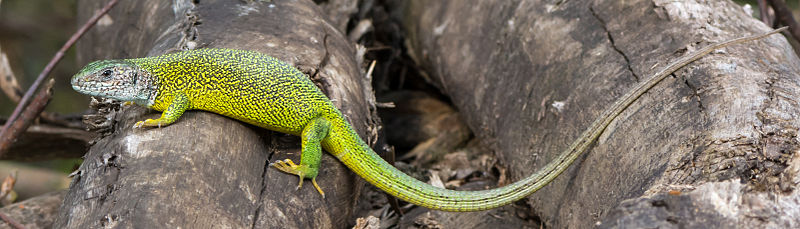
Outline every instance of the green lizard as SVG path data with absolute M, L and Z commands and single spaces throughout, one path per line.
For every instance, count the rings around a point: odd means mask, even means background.
M 174 122 L 188 109 L 206 110 L 246 122 L 263 128 L 300 136 L 302 144 L 301 160 L 299 166 L 288 159 L 276 162 L 272 166 L 284 172 L 299 176 L 301 188 L 304 178 L 310 178 L 314 186 L 324 196 L 315 179 L 317 175 L 322 148 L 332 154 L 358 175 L 387 193 L 414 204 L 433 209 L 449 211 L 476 211 L 498 207 L 526 197 L 546 185 L 565 170 L 574 160 L 592 144 L 613 119 L 644 93 L 671 73 L 717 48 L 762 38 L 786 29 L 782 28 L 764 34 L 736 39 L 712 45 L 679 59 L 640 84 L 612 105 L 574 142 L 554 160 L 532 175 L 514 183 L 494 189 L 477 191 L 457 191 L 438 188 L 415 179 L 401 172 L 380 158 L 357 134 L 341 113 L 325 95 L 316 87 L 308 77 L 293 67 L 272 57 L 252 51 L 221 49 L 201 49 L 145 58 L 97 61 L 89 64 L 72 78 L 71 83 L 76 91 L 86 94 L 130 102 L 163 112 L 160 118 L 137 122 L 134 127 L 162 127 Z

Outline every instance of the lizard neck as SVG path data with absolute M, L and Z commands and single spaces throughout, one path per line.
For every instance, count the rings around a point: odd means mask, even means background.
M 184 87 L 180 84 L 191 82 L 188 76 L 193 73 L 188 68 L 186 60 L 191 56 L 192 52 L 178 52 L 173 54 L 133 59 L 128 60 L 140 67 L 152 80 L 151 83 L 152 96 L 146 101 L 136 102 L 138 104 L 159 111 L 164 111 L 170 104 L 174 95 L 180 89 Z
M 132 102 L 141 106 L 152 108 L 156 101 L 156 97 L 157 99 L 159 94 L 158 86 L 159 82 L 158 78 L 147 70 L 140 67 L 139 70 L 139 82 L 136 87 L 139 88 L 139 94 Z

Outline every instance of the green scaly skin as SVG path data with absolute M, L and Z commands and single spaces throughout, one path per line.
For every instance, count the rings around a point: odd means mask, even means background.
M 764 34 L 731 40 L 709 46 L 674 62 L 624 95 L 610 107 L 574 142 L 554 160 L 532 175 L 514 183 L 496 189 L 477 191 L 457 191 L 438 188 L 417 180 L 401 172 L 383 160 L 363 141 L 326 96 L 303 74 L 293 67 L 266 55 L 250 51 L 219 49 L 202 49 L 146 58 L 98 61 L 90 64 L 72 78 L 73 88 L 81 93 L 131 102 L 163 112 L 160 118 L 137 122 L 136 127 L 165 126 L 175 122 L 186 109 L 197 109 L 217 113 L 267 129 L 302 136 L 302 153 L 300 166 L 289 160 L 279 161 L 272 165 L 283 172 L 298 175 L 301 179 L 310 178 L 318 190 L 322 193 L 315 181 L 321 156 L 321 149 L 325 149 L 340 160 L 354 172 L 382 190 L 405 201 L 428 208 L 447 211 L 476 211 L 498 207 L 526 197 L 547 184 L 560 174 L 583 152 L 590 146 L 615 117 L 644 93 L 671 73 L 683 66 L 718 48 L 733 44 L 759 39 L 781 31 L 781 29 Z

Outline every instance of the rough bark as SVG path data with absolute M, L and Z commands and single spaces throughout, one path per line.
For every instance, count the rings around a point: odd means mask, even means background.
M 327 153 L 323 158 L 321 170 L 317 180 L 326 193 L 324 200 L 309 183 L 296 192 L 297 177 L 284 174 L 268 167 L 269 160 L 289 158 L 299 161 L 299 138 L 270 132 L 219 115 L 198 111 L 187 111 L 176 124 L 156 129 L 134 130 L 130 127 L 137 121 L 161 115 L 138 107 L 107 110 L 116 123 L 109 134 L 91 147 L 61 207 L 54 228 L 92 228 L 112 226 L 146 228 L 214 228 L 218 227 L 247 228 L 322 228 L 341 227 L 353 223 L 351 216 L 358 190 L 353 174 Z M 296 66 L 310 75 L 334 102 L 366 140 L 368 125 L 374 124 L 364 95 L 369 92 L 361 77 L 352 44 L 328 22 L 312 1 L 209 1 L 123 1 L 81 42 L 78 54 L 83 63 L 96 59 L 140 57 L 165 53 L 188 47 L 211 47 L 253 50 L 270 55 Z M 103 3 L 96 1 L 81 1 L 79 15 L 86 17 Z
M 729 1 L 715 0 L 706 2 L 640 1 L 409 1 L 402 13 L 408 35 L 409 52 L 429 74 L 429 80 L 449 96 L 472 130 L 507 163 L 513 180 L 529 175 L 554 158 L 607 107 L 636 84 L 680 56 L 711 43 L 767 31 L 767 27 L 745 14 L 741 7 Z M 797 171 L 786 167 L 800 162 L 797 155 L 800 106 L 800 62 L 783 36 L 773 36 L 763 40 L 725 48 L 683 68 L 651 90 L 615 120 L 590 150 L 554 182 L 528 198 L 534 212 L 550 228 L 588 228 L 599 222 L 616 222 L 637 205 L 627 202 L 609 214 L 623 200 L 646 202 L 672 194 L 688 196 L 680 201 L 668 201 L 673 209 L 701 209 L 703 214 L 676 214 L 666 221 L 675 226 L 730 224 L 697 224 L 706 218 L 733 221 L 745 228 L 777 225 L 788 227 L 800 227 L 798 212 Z M 788 204 L 768 205 L 771 199 L 781 199 Z M 753 211 L 765 213 L 755 217 L 747 216 Z M 712 198 L 708 196 L 741 197 L 732 199 Z M 742 182 L 740 189 L 728 184 Z

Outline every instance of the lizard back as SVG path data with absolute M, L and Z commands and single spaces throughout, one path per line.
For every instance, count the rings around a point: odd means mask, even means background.
M 205 110 L 231 117 L 268 129 L 298 135 L 309 120 L 319 115 L 333 106 L 328 99 L 311 81 L 307 76 L 295 68 L 270 56 L 251 51 L 224 49 L 199 49 L 152 57 L 129 60 L 156 77 L 154 84 L 158 91 L 151 108 L 160 111 L 166 110 L 177 93 L 185 93 L 191 102 L 190 109 Z

